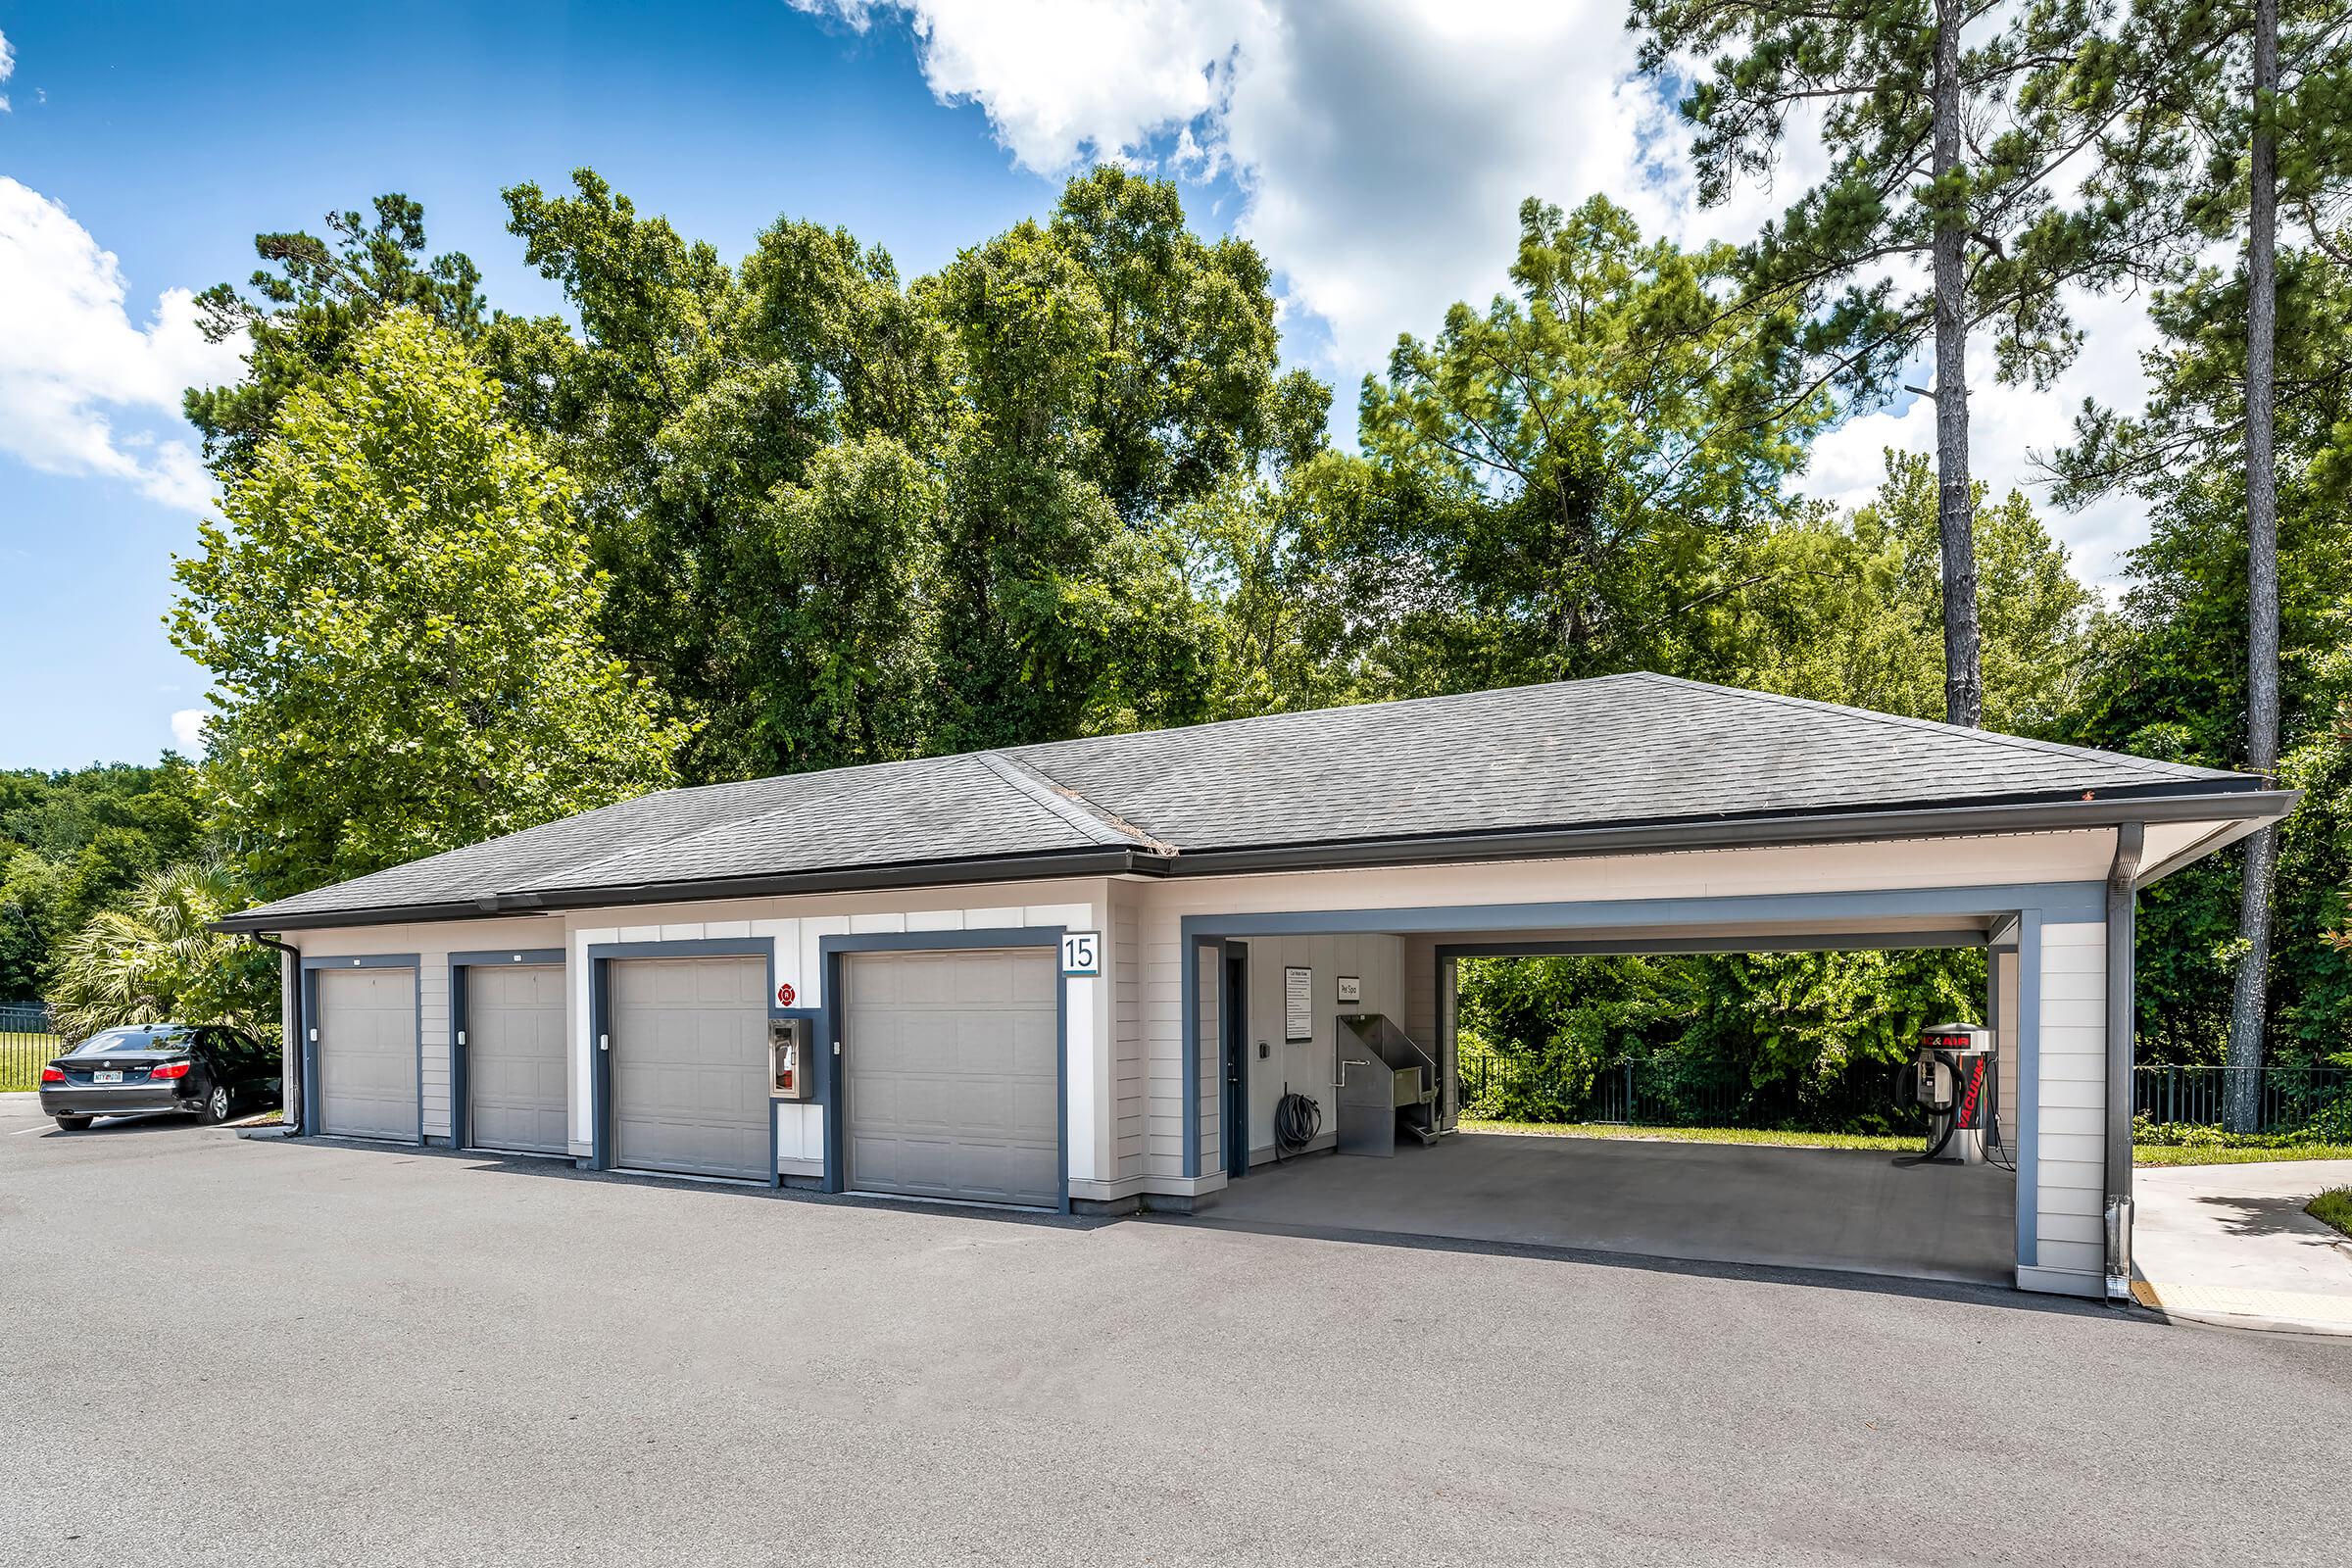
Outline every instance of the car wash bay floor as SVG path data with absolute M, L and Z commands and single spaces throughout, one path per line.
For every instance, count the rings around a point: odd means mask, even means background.
M 1386 1235 L 1650 1255 L 1660 1258 L 1884 1273 L 1921 1279 L 2007 1284 L 2013 1278 L 2016 1250 L 2014 1177 L 1998 1167 L 1904 1164 L 1904 1157 L 1878 1152 L 1463 1132 L 1428 1148 L 1408 1145 L 1390 1159 L 1318 1153 L 1280 1166 L 1261 1165 L 1202 1207 L 1202 1222 L 1287 1234 L 1368 1238 Z
M 2136 1308 L 2034 1299 L 2009 1291 L 1701 1265 L 1662 1266 L 1304 1240 L 1190 1223 L 1037 1221 L 580 1174 L 564 1165 L 318 1143 L 260 1143 L 175 1121 L 55 1133 L 24 1098 L 0 1097 L 0 1562 L 54 1565 L 458 1563 L 1562 1564 L 2145 1563 L 2156 1550 L 2207 1562 L 2340 1563 L 2340 1420 L 2352 1401 L 2352 1344 L 2167 1324 Z

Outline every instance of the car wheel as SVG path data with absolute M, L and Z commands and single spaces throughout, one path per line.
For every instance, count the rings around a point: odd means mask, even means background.
M 77 1132 L 85 1129 L 90 1125 L 92 1118 L 86 1115 L 59 1114 L 54 1118 L 58 1127 L 63 1131 Z
M 233 1106 L 233 1100 L 229 1086 L 225 1083 L 217 1082 L 211 1088 L 199 1110 L 200 1118 L 206 1125 L 217 1125 L 228 1120 Z

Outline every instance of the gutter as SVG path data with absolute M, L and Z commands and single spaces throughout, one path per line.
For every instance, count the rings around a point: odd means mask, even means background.
M 2234 838 L 2284 815 L 2300 797 L 2293 791 L 2227 790 L 2208 793 L 1718 819 L 1674 818 L 1596 827 L 1538 829 L 1177 852 L 1106 844 L 1041 854 L 527 892 L 368 908 L 275 913 L 268 906 L 213 923 L 220 931 L 278 930 L 475 918 L 589 907 L 1081 876 L 1204 876 L 1611 856 L 1638 852 L 1774 847 L 2118 827 L 2127 822 L 2227 820 Z
M 2131 1296 L 2132 1220 L 2132 1077 L 2134 1053 L 2135 915 L 2136 885 L 2144 848 L 2144 828 L 2139 822 L 2119 825 L 2114 857 L 2106 884 L 2106 1064 L 2104 1196 L 2106 1253 L 2106 1294 L 2110 1299 Z
M 2300 797 L 2295 791 L 2233 791 L 2209 794 L 1857 811 L 1804 816 L 1704 820 L 1680 819 L 1617 826 L 1227 850 L 1188 851 L 1167 868 L 1170 875 L 1215 875 L 1247 872 L 1601 856 L 1639 851 L 1769 847 L 2100 828 L 2158 821 L 2230 820 L 2249 833 L 2287 813 Z
M 274 911 L 270 906 L 210 923 L 210 929 L 227 932 L 322 928 L 561 913 L 564 910 L 637 905 L 1072 877 L 1152 873 L 1151 862 L 1167 858 L 1127 848 L 1102 847 L 1027 856 L 914 862 L 796 872 L 537 891 L 363 908 Z
M 286 1024 L 281 1036 L 281 1117 L 290 1128 L 301 1128 L 301 1101 L 305 1090 L 299 1070 L 303 1043 L 307 1038 L 303 1004 L 304 988 L 301 978 L 301 950 L 260 931 L 244 931 L 246 937 L 259 946 L 276 951 L 294 961 L 296 979 L 291 988 L 286 987 L 281 973 L 281 996 L 285 996 Z M 220 922 L 213 929 L 225 929 L 225 922 Z

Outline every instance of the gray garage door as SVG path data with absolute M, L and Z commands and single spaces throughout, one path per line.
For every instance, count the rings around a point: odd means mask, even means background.
M 1013 949 L 857 955 L 845 960 L 848 1185 L 857 1190 L 1026 1205 L 1054 1205 L 1059 1201 L 1057 967 L 1051 950 Z
M 564 969 L 555 965 L 518 965 L 508 967 L 478 966 L 466 971 L 466 1136 L 475 1148 L 562 1154 L 568 1147 L 566 1063 L 564 1045 Z
M 318 1127 L 327 1135 L 394 1139 L 413 1142 L 418 1137 L 418 1048 L 415 970 L 408 969 L 357 968 L 319 971 L 317 990 L 318 1045 Z
M 610 966 L 610 1046 L 614 1163 L 627 1168 L 765 1179 L 769 1123 L 764 959 L 755 957 L 614 960 Z

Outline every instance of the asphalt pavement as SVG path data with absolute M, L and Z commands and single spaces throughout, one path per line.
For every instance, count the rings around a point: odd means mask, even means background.
M 580 1174 L 564 1164 L 299 1141 L 255 1142 L 174 1121 L 56 1134 L 20 1099 L 0 1105 L 0 1562 L 36 1564 L 1504 1563 L 2340 1562 L 2341 1432 L 2352 1409 L 2352 1343 L 2166 1323 L 2139 1309 L 2038 1299 L 1989 1288 L 1548 1255 L 1463 1244 L 1418 1247 L 1302 1239 L 1173 1220 L 1042 1221 Z

